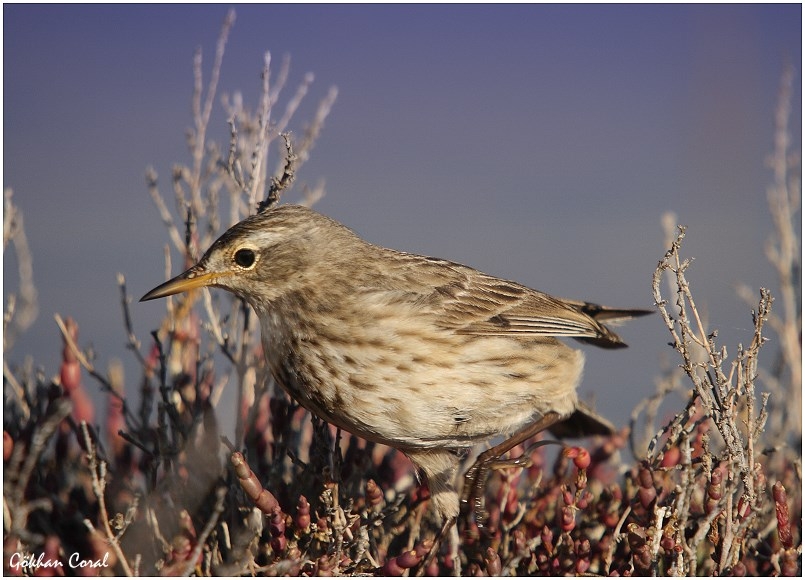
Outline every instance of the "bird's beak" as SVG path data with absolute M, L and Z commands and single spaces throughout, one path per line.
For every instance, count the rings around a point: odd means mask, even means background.
M 199 265 L 196 265 L 181 274 L 151 290 L 142 297 L 140 301 L 147 301 L 172 295 L 211 285 L 214 281 L 217 273 L 208 271 Z

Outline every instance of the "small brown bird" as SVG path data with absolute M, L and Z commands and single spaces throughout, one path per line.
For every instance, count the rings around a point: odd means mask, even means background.
M 443 535 L 460 514 L 457 477 L 463 451 L 500 435 L 515 435 L 481 454 L 465 478 L 465 499 L 481 498 L 487 470 L 500 456 L 528 438 L 569 418 L 581 434 L 606 433 L 609 428 L 578 408 L 576 389 L 581 379 L 584 355 L 556 338 L 572 338 L 609 349 L 626 346 L 606 325 L 651 312 L 647 310 L 612 309 L 585 302 L 559 299 L 510 281 L 500 279 L 450 261 L 405 253 L 372 245 L 339 223 L 305 207 L 284 204 L 245 219 L 222 235 L 194 267 L 147 293 L 141 300 L 150 300 L 206 286 L 222 287 L 250 303 L 260 319 L 265 357 L 275 381 L 306 409 L 352 434 L 402 450 L 429 482 L 433 506 L 444 521 Z

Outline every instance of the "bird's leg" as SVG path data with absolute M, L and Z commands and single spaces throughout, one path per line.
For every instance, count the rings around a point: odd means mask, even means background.
M 522 428 L 508 439 L 480 454 L 477 459 L 464 476 L 463 503 L 472 503 L 476 514 L 476 522 L 480 523 L 484 515 L 484 504 L 483 500 L 486 477 L 490 468 L 494 467 L 502 455 L 508 452 L 514 447 L 541 432 L 560 420 L 561 416 L 555 412 L 548 412 L 538 420 Z
M 414 574 L 416 577 L 423 576 L 426 570 L 438 552 L 440 546 L 456 523 L 456 517 L 450 517 L 445 520 L 441 529 L 438 535 L 434 540 L 433 544 L 428 553 L 418 566 Z

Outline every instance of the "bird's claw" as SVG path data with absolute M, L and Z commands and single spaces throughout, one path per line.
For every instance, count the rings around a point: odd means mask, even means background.
M 474 511 L 476 524 L 480 527 L 483 527 L 483 523 L 487 518 L 487 514 L 485 510 L 484 491 L 486 478 L 494 458 L 488 458 L 480 457 L 467 472 L 464 477 L 464 486 L 462 500 L 462 504 L 471 504 Z
M 504 459 L 494 456 L 484 457 L 480 455 L 477 461 L 469 468 L 464 477 L 464 484 L 461 502 L 466 505 L 471 504 L 474 510 L 475 520 L 478 527 L 482 527 L 488 515 L 485 509 L 485 489 L 486 479 L 490 470 L 495 470 L 513 467 L 526 468 L 531 467 L 533 463 L 529 455 L 525 455 L 512 459 Z

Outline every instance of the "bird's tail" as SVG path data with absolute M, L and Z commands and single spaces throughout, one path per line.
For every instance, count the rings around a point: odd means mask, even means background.
M 595 337 L 578 337 L 576 340 L 603 348 L 611 349 L 624 348 L 628 345 L 606 325 L 612 325 L 616 326 L 630 319 L 652 314 L 655 310 L 641 309 L 618 309 L 587 302 L 577 302 L 578 309 L 598 323 L 600 335 Z
M 575 410 L 571 415 L 549 427 L 549 431 L 555 436 L 559 438 L 579 438 L 597 435 L 609 436 L 615 433 L 616 429 L 612 423 L 602 416 L 598 414 L 582 402 L 578 402 Z

